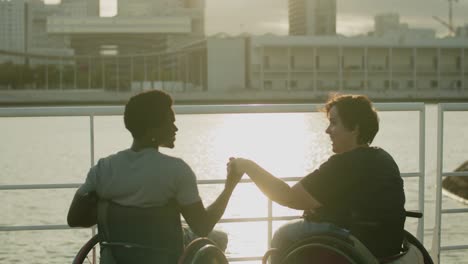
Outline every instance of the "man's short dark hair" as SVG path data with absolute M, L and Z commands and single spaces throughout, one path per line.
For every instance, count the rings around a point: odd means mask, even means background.
M 328 116 L 332 107 L 336 106 L 340 118 L 344 126 L 348 129 L 352 130 L 358 127 L 359 131 L 359 134 L 357 139 L 359 144 L 371 144 L 379 129 L 379 119 L 376 111 L 368 97 L 363 95 L 339 95 L 335 94 L 328 100 L 325 106 L 325 111 Z
M 152 90 L 150 91 L 140 93 L 130 98 L 125 107 L 124 118 L 125 127 L 128 129 L 134 138 L 139 138 L 143 136 L 147 130 L 147 129 L 157 127 L 167 121 L 168 115 L 172 105 L 172 99 L 169 94 L 159 90 Z

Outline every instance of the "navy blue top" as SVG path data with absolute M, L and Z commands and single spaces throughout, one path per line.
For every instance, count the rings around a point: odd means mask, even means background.
M 340 227 L 348 229 L 377 257 L 384 257 L 396 254 L 400 251 L 402 242 L 405 217 L 405 211 L 404 207 L 405 197 L 402 180 L 398 166 L 390 155 L 382 149 L 374 147 L 361 147 L 350 151 L 332 156 L 316 170 L 302 179 L 301 184 L 312 196 L 322 204 L 314 216 L 314 220 L 334 223 Z

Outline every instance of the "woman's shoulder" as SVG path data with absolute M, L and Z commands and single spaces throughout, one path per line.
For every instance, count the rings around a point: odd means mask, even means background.
M 370 146 L 366 147 L 360 147 L 350 151 L 338 154 L 333 155 L 330 159 L 336 162 L 349 162 L 354 163 L 358 162 L 359 163 L 373 160 L 377 161 L 378 160 L 386 160 L 393 161 L 393 158 L 387 151 L 380 147 L 374 146 Z

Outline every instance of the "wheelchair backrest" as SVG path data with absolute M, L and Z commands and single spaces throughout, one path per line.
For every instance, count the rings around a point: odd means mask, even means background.
M 176 263 L 183 250 L 183 239 L 179 208 L 176 202 L 172 201 L 164 206 L 158 207 L 140 208 L 120 205 L 110 201 L 100 201 L 98 207 L 98 226 L 100 237 L 101 247 L 111 251 L 113 257 L 117 263 Z

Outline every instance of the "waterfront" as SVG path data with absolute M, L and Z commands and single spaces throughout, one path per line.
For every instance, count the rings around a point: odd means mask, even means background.
M 225 164 L 229 156 L 240 156 L 254 159 L 277 176 L 302 176 L 313 170 L 331 154 L 328 137 L 324 132 L 327 122 L 321 113 L 295 114 L 255 114 L 177 115 L 179 130 L 175 149 L 162 152 L 181 157 L 191 165 L 199 179 L 222 179 L 225 174 Z M 0 133 L 2 150 L 0 154 L 0 184 L 65 183 L 83 182 L 90 163 L 89 140 L 89 120 L 85 117 L 49 117 L 45 118 L 1 118 L 0 123 L 4 129 Z M 0 233 L 0 263 L 59 263 L 70 262 L 73 255 L 89 235 L 89 231 L 79 230 L 61 231 L 27 231 Z M 74 190 L 58 190 L 12 191 L 0 191 L 2 216 L 0 225 L 65 224 L 65 215 Z M 418 118 L 416 113 L 388 112 L 381 113 L 381 131 L 373 144 L 388 150 L 395 158 L 402 172 L 413 172 L 418 170 Z M 219 224 L 219 228 L 229 233 L 228 255 L 236 257 L 243 256 L 261 256 L 266 249 L 266 222 L 235 224 Z M 122 117 L 95 117 L 95 159 L 130 146 L 130 137 L 123 127 Z M 468 136 L 464 132 L 468 127 L 467 113 L 452 113 L 447 116 L 445 170 L 452 170 L 467 158 L 468 146 L 459 142 L 468 142 Z M 427 129 L 426 140 L 427 161 L 426 172 L 426 245 L 430 246 L 430 229 L 433 225 L 435 158 L 435 109 L 433 105 L 428 107 L 426 125 Z M 266 200 L 257 189 L 249 184 L 240 184 L 224 217 L 266 217 Z M 468 229 L 466 216 L 444 216 L 443 244 L 465 244 Z M 408 201 L 406 209 L 415 209 L 417 201 L 417 185 L 415 179 L 406 179 L 405 183 Z M 443 253 L 442 263 L 468 263 L 467 251 Z M 199 188 L 203 198 L 208 204 L 220 190 L 220 186 L 207 185 Z M 274 215 L 298 215 L 301 213 L 274 206 Z M 458 203 L 445 198 L 444 203 L 449 207 L 464 207 Z M 409 221 L 407 228 L 414 231 L 416 222 Z
M 121 105 L 125 103 L 131 95 L 149 89 L 137 88 L 130 91 L 112 91 L 101 89 L 79 89 L 61 90 L 57 89 L 45 90 L 0 90 L 0 106 L 31 106 L 82 105 Z M 265 91 L 257 90 L 208 91 L 193 91 L 179 92 L 168 89 L 162 89 L 171 94 L 177 104 L 216 104 L 225 103 L 229 104 L 250 103 L 323 103 L 328 97 L 331 91 L 312 91 L 296 90 L 292 91 L 276 90 L 269 90 Z M 421 90 L 392 92 L 368 90 L 358 92 L 361 94 L 365 94 L 376 102 L 427 102 L 431 103 L 446 102 L 463 102 L 468 100 L 468 90 L 464 91 L 425 91 Z M 339 90 L 340 93 L 355 93 L 358 91 L 352 90 Z

